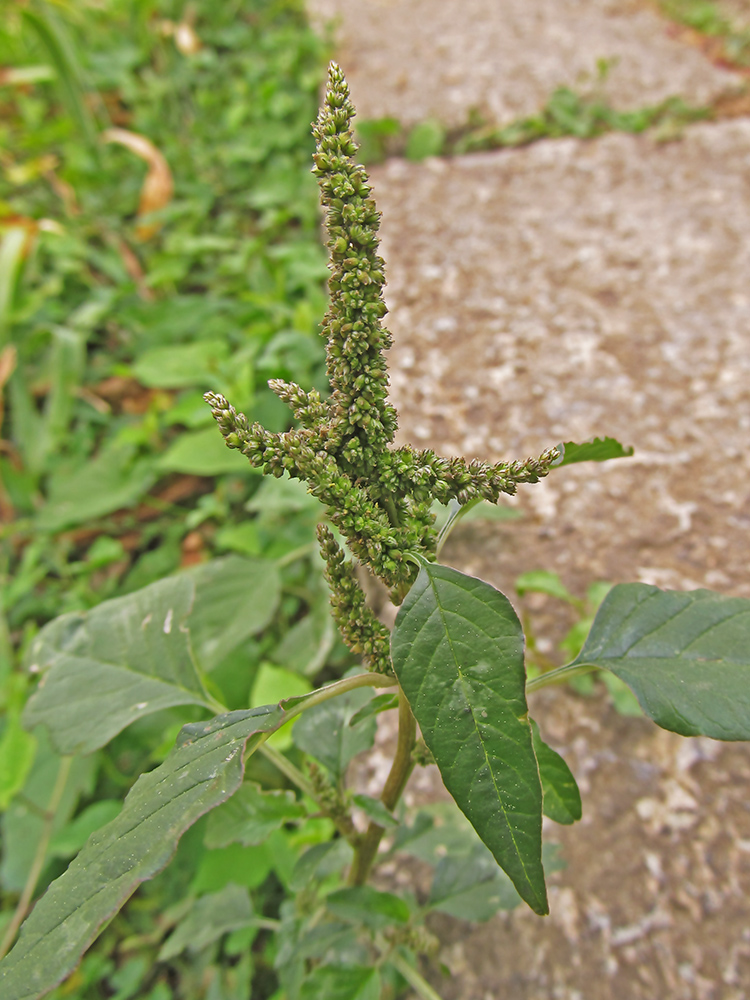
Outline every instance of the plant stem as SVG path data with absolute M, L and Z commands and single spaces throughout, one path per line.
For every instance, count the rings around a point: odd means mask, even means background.
M 259 747 L 259 751 L 304 794 L 310 798 L 313 802 L 317 802 L 314 788 L 303 772 L 298 768 L 283 754 L 274 747 L 264 743 Z
M 402 794 L 414 765 L 412 754 L 416 736 L 416 722 L 406 697 L 399 686 L 399 727 L 397 748 L 389 775 L 380 798 L 384 806 L 390 811 L 394 809 Z M 372 821 L 363 836 L 354 856 L 348 878 L 349 885 L 355 886 L 364 884 L 373 865 L 380 842 L 385 832 L 385 828 Z
M 399 954 L 395 952 L 389 958 L 390 962 L 423 1000 L 443 1000 L 424 979 L 418 971 L 414 968 Z
M 366 686 L 381 687 L 392 687 L 397 685 L 396 678 L 374 672 L 366 672 L 345 678 L 319 688 L 304 698 L 304 701 L 290 709 L 287 714 L 287 721 L 304 711 L 318 704 L 354 689 Z
M 526 692 L 527 694 L 546 686 L 566 681 L 575 676 L 598 669 L 596 664 L 569 664 L 544 673 L 529 681 L 526 686 Z
M 61 758 L 57 776 L 44 817 L 44 823 L 34 857 L 22 892 L 15 911 L 0 944 L 0 960 L 6 955 L 14 941 L 15 937 L 29 910 L 37 884 L 45 864 L 47 852 L 52 834 L 55 817 L 66 786 L 73 760 L 73 756 L 66 756 Z

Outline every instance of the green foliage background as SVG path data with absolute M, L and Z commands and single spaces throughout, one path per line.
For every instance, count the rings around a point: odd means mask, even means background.
M 0 347 L 16 364 L 5 388 L 0 475 L 3 522 L 0 534 L 0 797 L 3 852 L 0 870 L 0 933 L 9 920 L 29 870 L 61 762 L 39 727 L 27 738 L 18 721 L 28 681 L 18 666 L 40 626 L 61 613 L 89 609 L 107 598 L 129 593 L 178 569 L 225 553 L 271 560 L 271 569 L 292 555 L 267 593 L 270 612 L 214 663 L 211 682 L 229 707 L 248 707 L 257 681 L 263 702 L 311 685 L 307 675 L 341 670 L 346 662 L 327 619 L 327 595 L 314 546 L 315 505 L 286 483 L 266 483 L 224 445 L 201 395 L 208 388 L 231 393 L 256 418 L 279 430 L 288 425 L 288 411 L 266 387 L 273 376 L 325 387 L 322 344 L 316 330 L 325 308 L 326 255 L 319 236 L 318 192 L 311 172 L 311 130 L 329 49 L 310 29 L 299 0 L 242 0 L 238 3 L 109 0 L 105 3 L 5 5 L 0 40 L 0 150 Z M 277 912 L 297 850 L 331 832 L 327 820 L 281 830 L 284 812 L 267 843 L 206 849 L 203 822 L 187 836 L 173 865 L 116 919 L 57 998 L 238 996 L 269 996 L 276 988 L 272 948 L 246 916 L 252 889 L 257 911 Z M 136 725 L 107 749 L 72 761 L 37 892 L 62 871 L 92 831 L 112 819 L 135 776 L 164 758 L 187 714 L 170 708 Z M 142 134 L 163 153 L 174 179 L 174 196 L 152 219 L 155 235 L 139 239 L 137 211 L 147 165 L 126 148 L 99 140 L 112 125 Z M 232 881 L 231 898 L 216 900 L 236 916 L 209 938 L 190 935 L 155 968 L 160 941 L 186 914 L 195 895 L 209 901 Z M 174 42 L 179 23 L 191 25 L 200 47 L 183 53 Z M 260 760 L 256 774 L 268 787 L 284 779 Z

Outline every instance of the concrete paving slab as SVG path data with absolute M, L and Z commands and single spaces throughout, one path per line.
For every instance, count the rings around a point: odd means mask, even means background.
M 558 470 L 543 483 L 520 491 L 521 522 L 464 525 L 443 550 L 443 560 L 495 584 L 513 599 L 516 575 L 528 569 L 555 569 L 578 595 L 595 579 L 638 580 L 680 590 L 703 587 L 750 597 L 750 120 L 693 126 L 681 141 L 659 146 L 646 136 L 609 135 L 593 142 L 546 141 L 527 148 L 417 164 L 394 160 L 372 171 L 376 198 L 384 214 L 382 234 L 387 268 L 393 399 L 402 417 L 400 440 L 483 458 L 523 457 L 557 441 L 610 433 L 637 447 L 634 459 Z M 533 697 L 531 708 L 547 738 L 568 758 L 584 794 L 584 821 L 572 829 L 550 826 L 545 836 L 562 843 L 568 869 L 551 879 L 551 918 L 542 922 L 522 908 L 480 927 L 434 920 L 452 978 L 433 982 L 443 1000 L 549 1000 L 652 1000 L 656 995 L 691 1000 L 750 997 L 749 945 L 743 931 L 750 919 L 750 818 L 746 809 L 750 746 L 683 740 L 642 720 L 621 718 L 600 699 L 592 703 L 561 690 Z M 545 652 L 573 622 L 549 598 L 529 603 Z M 410 787 L 407 802 L 443 795 L 437 774 L 428 770 Z M 389 877 L 413 885 L 414 872 L 395 869 Z
M 676 94 L 694 104 L 705 104 L 738 82 L 739 77 L 711 65 L 696 51 L 669 36 L 669 22 L 637 0 L 415 0 L 308 0 L 309 9 L 318 19 L 338 18 L 338 58 L 346 72 L 359 113 L 364 118 L 394 116 L 408 125 L 434 116 L 450 126 L 464 124 L 472 107 L 480 110 L 490 121 L 501 122 L 536 111 L 558 85 L 578 86 L 595 75 L 597 59 L 617 59 L 605 89 L 615 107 L 630 108 L 653 104 Z
M 544 483 L 524 490 L 523 505 L 537 516 L 522 547 L 528 553 L 533 533 L 546 540 L 535 556 L 548 569 L 557 563 L 582 584 L 598 574 L 614 580 L 640 579 L 666 586 L 708 586 L 750 596 L 745 538 L 750 517 L 750 121 L 693 126 L 681 141 L 659 146 L 648 138 L 613 134 L 586 145 L 575 140 L 546 141 L 527 148 L 417 164 L 394 160 L 372 172 L 376 197 L 383 212 L 383 248 L 388 267 L 393 398 L 402 416 L 402 437 L 440 450 L 497 460 L 537 453 L 554 442 L 610 434 L 637 448 L 635 459 L 559 470 Z M 533 568 L 519 561 L 510 572 Z

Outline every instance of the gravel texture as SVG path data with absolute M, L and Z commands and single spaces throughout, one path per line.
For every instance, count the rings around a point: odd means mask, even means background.
M 605 89 L 614 106 L 628 108 L 652 104 L 677 94 L 693 104 L 707 103 L 738 80 L 734 75 L 711 65 L 701 54 L 670 36 L 669 24 L 641 0 L 309 0 L 309 8 L 320 21 L 337 21 L 338 57 L 346 71 L 361 118 L 394 116 L 409 125 L 433 116 L 452 127 L 465 122 L 472 107 L 498 123 L 535 112 L 558 85 L 582 86 L 594 76 L 598 59 L 617 59 Z

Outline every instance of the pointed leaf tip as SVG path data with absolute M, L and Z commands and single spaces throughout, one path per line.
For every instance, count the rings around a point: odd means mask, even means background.
M 634 454 L 633 446 L 624 446 L 614 438 L 610 437 L 601 438 L 597 437 L 583 443 L 567 442 L 562 442 L 556 446 L 561 456 L 553 463 L 553 467 L 560 467 L 577 463 L 591 461 L 601 462 L 616 458 L 629 457 Z
M 665 591 L 650 585 L 637 583 L 614 586 L 599 609 L 586 642 L 573 664 L 597 666 L 611 671 L 631 688 L 645 713 L 661 727 L 686 736 L 702 735 L 725 741 L 750 740 L 750 600 L 722 595 L 706 589 L 689 592 Z
M 522 627 L 509 601 L 489 584 L 420 558 L 420 573 L 398 613 L 392 639 L 393 666 L 449 792 L 530 907 L 540 915 L 548 912 L 541 853 L 542 791 L 527 712 Z

